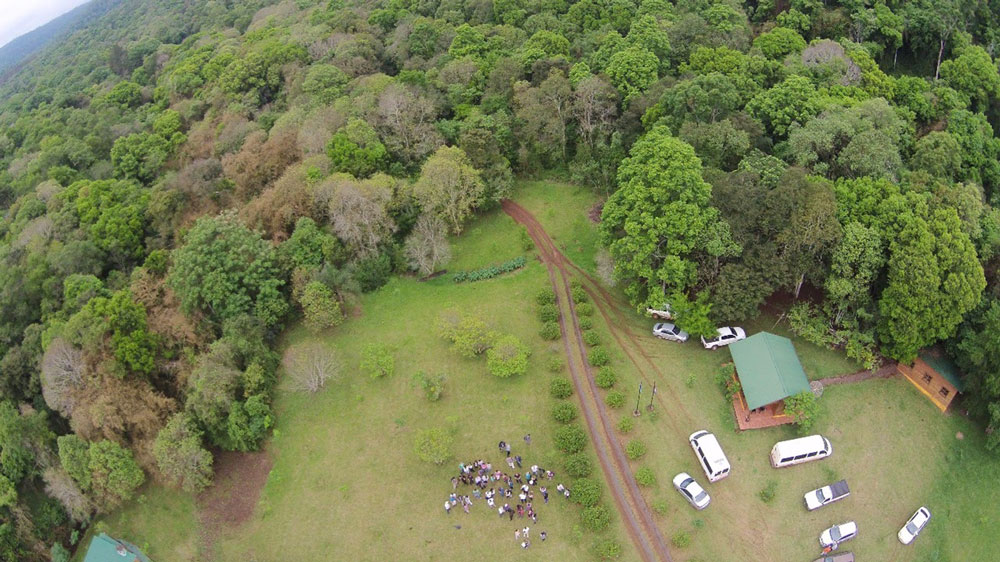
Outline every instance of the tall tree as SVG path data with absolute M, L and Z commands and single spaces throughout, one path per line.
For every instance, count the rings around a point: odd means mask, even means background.
M 423 164 L 420 177 L 414 186 L 414 194 L 424 210 L 434 214 L 444 220 L 454 234 L 460 234 L 463 224 L 469 217 L 475 208 L 482 203 L 485 187 L 477 170 L 472 166 L 463 150 L 457 147 L 441 147 Z

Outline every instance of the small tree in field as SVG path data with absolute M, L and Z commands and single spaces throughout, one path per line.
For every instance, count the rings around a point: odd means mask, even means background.
M 809 432 L 814 425 L 819 406 L 816 396 L 810 391 L 803 391 L 795 395 L 785 399 L 785 405 L 786 411 L 794 420 L 800 433 L 805 434 Z
M 340 304 L 337 300 L 332 290 L 324 284 L 318 281 L 312 281 L 305 286 L 299 299 L 299 303 L 302 308 L 306 327 L 312 331 L 316 332 L 339 325 L 344 319 Z
M 394 373 L 395 363 L 391 348 L 385 344 L 373 343 L 365 346 L 362 352 L 362 358 L 360 366 L 361 370 L 373 378 L 379 378 L 385 376 L 389 376 Z
M 424 214 L 417 221 L 412 232 L 406 240 L 404 250 L 409 267 L 424 276 L 431 274 L 440 266 L 446 263 L 451 257 L 450 245 L 447 239 L 447 227 L 442 219 L 434 215 Z
M 334 353 L 321 343 L 314 342 L 291 347 L 285 354 L 283 364 L 293 386 L 297 390 L 315 392 L 322 388 L 328 380 L 339 376 L 341 366 Z
M 445 429 L 439 428 L 430 428 L 419 432 L 415 439 L 414 446 L 414 450 L 418 457 L 423 461 L 439 465 L 442 464 L 452 457 L 452 450 L 453 438 Z
M 505 378 L 515 375 L 523 374 L 527 369 L 530 350 L 513 335 L 506 335 L 500 337 L 487 352 L 487 365 L 490 372 L 497 377 Z

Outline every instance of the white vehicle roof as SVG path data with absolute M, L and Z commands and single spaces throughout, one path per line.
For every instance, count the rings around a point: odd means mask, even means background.
M 792 457 L 818 450 L 829 449 L 829 453 L 832 454 L 832 446 L 826 438 L 818 434 L 805 437 L 789 440 L 779 442 L 774 445 L 772 452 L 777 451 L 779 457 Z
M 729 468 L 730 464 L 723 451 L 716 437 L 711 433 L 705 430 L 701 430 L 692 434 L 689 438 L 690 441 L 695 442 L 710 462 L 718 468 Z

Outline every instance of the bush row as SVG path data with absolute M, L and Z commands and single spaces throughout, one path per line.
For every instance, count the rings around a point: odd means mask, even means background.
M 495 277 L 521 268 L 525 266 L 527 261 L 523 255 L 500 264 L 474 270 L 455 273 L 453 279 L 456 283 L 480 281 Z

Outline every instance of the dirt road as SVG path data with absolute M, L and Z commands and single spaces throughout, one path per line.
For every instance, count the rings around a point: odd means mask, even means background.
M 643 560 L 647 562 L 661 561 L 672 562 L 672 558 L 652 513 L 640 493 L 622 446 L 601 400 L 588 363 L 582 335 L 570 290 L 570 271 L 577 269 L 558 249 L 539 223 L 526 209 L 507 199 L 503 204 L 503 210 L 516 221 L 524 225 L 539 251 L 542 262 L 546 265 L 551 284 L 556 294 L 560 312 L 560 323 L 568 366 L 581 406 L 582 412 L 605 478 L 611 490 L 615 505 L 623 520 L 630 537 Z M 607 302 L 599 303 L 594 299 L 596 306 L 608 321 Z M 587 292 L 594 297 L 592 283 L 588 283 Z

